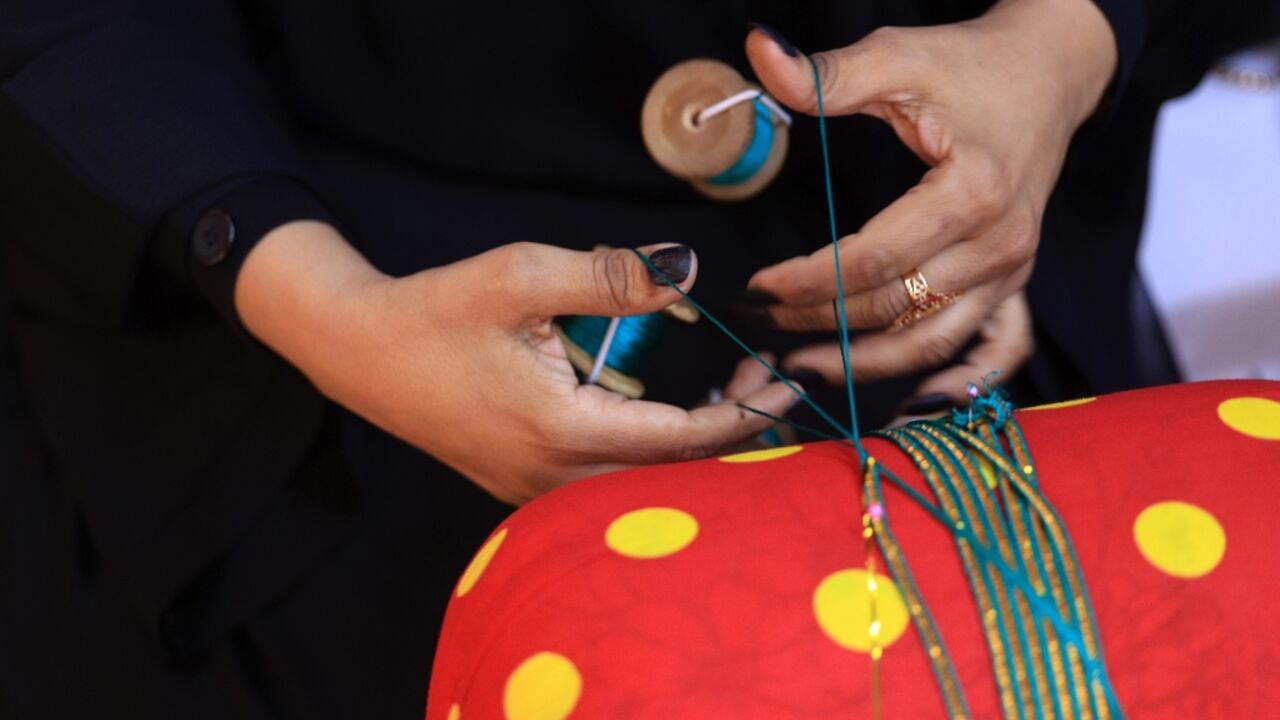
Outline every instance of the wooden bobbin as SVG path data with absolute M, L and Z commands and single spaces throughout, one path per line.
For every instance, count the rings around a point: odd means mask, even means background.
M 700 123 L 696 121 L 700 111 L 744 90 L 760 88 L 747 82 L 732 68 L 717 60 L 694 59 L 675 65 L 658 78 L 648 93 L 642 110 L 641 127 L 646 147 L 656 162 L 668 172 L 691 183 L 701 193 L 715 200 L 734 201 L 752 196 L 769 184 L 778 173 L 785 158 L 788 145 L 788 127 L 777 118 L 773 118 L 773 141 L 767 158 L 756 173 L 741 183 L 726 185 L 707 183 L 705 179 L 717 176 L 732 166 L 744 155 L 754 136 L 755 110 L 753 101 L 744 102 Z
M 612 367 L 606 363 L 597 381 L 600 386 L 636 400 L 644 395 L 645 389 L 643 382 Z M 595 356 L 580 346 L 567 335 L 558 322 L 552 324 L 553 331 L 561 340 L 566 350 L 566 355 L 572 365 L 586 377 L 594 367 Z M 700 318 L 700 314 L 694 306 L 682 298 L 660 311 L 666 316 L 688 324 L 693 324 Z M 612 249 L 606 245 L 597 245 L 594 250 L 599 251 Z

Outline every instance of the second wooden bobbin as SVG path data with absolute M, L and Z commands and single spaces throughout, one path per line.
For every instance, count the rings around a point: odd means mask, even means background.
M 788 148 L 788 128 L 782 118 L 769 114 L 770 145 L 763 160 L 751 175 L 738 182 L 711 182 L 741 161 L 754 143 L 765 140 L 758 137 L 758 101 L 747 100 L 703 121 L 699 117 L 699 112 L 747 90 L 761 91 L 759 87 L 749 83 L 732 68 L 721 62 L 708 59 L 693 59 L 674 66 L 660 76 L 649 91 L 642 110 L 641 127 L 646 147 L 656 162 L 671 174 L 686 180 L 701 193 L 716 200 L 733 201 L 752 196 L 768 185 L 780 170 Z

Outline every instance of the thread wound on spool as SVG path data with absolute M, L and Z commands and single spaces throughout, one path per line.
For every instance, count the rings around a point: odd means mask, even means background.
M 752 138 L 746 150 L 736 163 L 717 175 L 706 179 L 705 182 L 715 185 L 733 185 L 744 182 L 757 173 L 764 164 L 773 145 L 774 126 L 772 113 L 758 97 L 752 103 L 755 115 L 755 120 Z
M 617 326 L 602 363 L 599 356 L 613 318 L 598 316 L 571 316 L 558 319 L 553 328 L 564 345 L 571 364 L 582 374 L 605 388 L 631 398 L 643 397 L 644 385 L 636 376 L 642 372 L 658 343 L 663 339 L 672 319 L 688 323 L 696 322 L 699 316 L 697 310 L 682 300 L 656 313 L 618 318 Z

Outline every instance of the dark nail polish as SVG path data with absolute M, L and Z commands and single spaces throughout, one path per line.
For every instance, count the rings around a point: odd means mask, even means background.
M 651 280 L 655 285 L 666 286 L 668 280 L 672 283 L 679 284 L 685 281 L 691 272 L 693 260 L 693 252 L 689 247 L 681 245 L 658 249 L 648 256 L 653 268 L 647 268 Z
M 762 307 L 768 305 L 778 304 L 781 301 L 774 295 L 767 291 L 754 288 L 749 288 L 740 292 L 736 300 L 735 304 L 747 307 Z
M 819 387 L 827 384 L 822 375 L 816 371 L 808 368 L 796 368 L 782 371 L 783 376 L 799 385 L 809 391 L 813 391 Z
M 799 57 L 799 51 L 788 39 L 775 29 L 765 24 L 754 22 L 749 22 L 748 27 L 760 30 L 770 37 L 779 47 L 784 53 L 791 57 Z
M 950 396 L 942 393 L 930 393 L 909 399 L 902 407 L 902 414 L 909 415 L 927 415 L 947 410 L 954 407 L 954 401 Z
M 771 328 L 776 328 L 777 326 L 771 315 L 764 307 L 736 303 L 730 306 L 730 311 L 743 322 L 756 327 Z

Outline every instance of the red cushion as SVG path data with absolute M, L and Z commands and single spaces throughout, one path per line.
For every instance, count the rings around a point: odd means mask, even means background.
M 574 483 L 525 506 L 499 527 L 455 592 L 442 631 L 428 701 L 428 718 L 657 718 L 773 718 L 868 717 L 869 655 L 834 641 L 815 612 L 815 592 L 834 572 L 865 567 L 856 456 L 844 445 L 818 442 L 755 463 L 708 460 L 620 472 Z M 1222 380 L 1115 394 L 1072 405 L 1017 411 L 1045 490 L 1070 532 L 1094 603 L 1111 678 L 1123 709 L 1134 718 L 1260 718 L 1280 709 L 1280 564 L 1275 547 L 1280 501 L 1280 382 Z M 975 717 L 997 717 L 1000 711 L 988 651 L 951 535 L 901 494 L 886 489 L 886 511 L 947 644 Z M 941 717 L 944 707 L 913 627 L 886 647 L 881 671 L 885 718 Z M 866 449 L 903 478 L 919 478 L 910 463 L 890 443 L 872 439 Z M 619 517 L 644 508 L 663 508 L 619 522 Z M 841 592 L 837 575 L 824 592 Z

